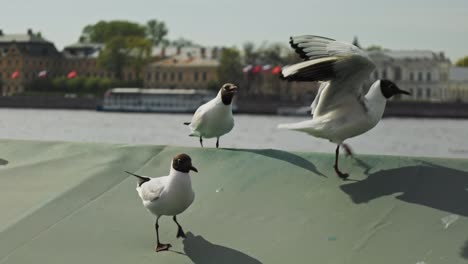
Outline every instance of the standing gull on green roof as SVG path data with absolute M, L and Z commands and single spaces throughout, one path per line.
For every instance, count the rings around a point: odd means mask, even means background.
M 186 154 L 179 154 L 174 157 L 172 161 L 169 175 L 163 177 L 153 178 L 137 175 L 133 173 L 126 172 L 138 178 L 138 185 L 136 189 L 144 205 L 152 214 L 156 215 L 156 221 L 155 226 L 157 242 L 156 252 L 168 250 L 172 245 L 160 243 L 159 236 L 159 226 L 158 222 L 160 217 L 164 215 L 173 216 L 173 220 L 178 226 L 177 238 L 181 237 L 185 238 L 185 234 L 181 226 L 177 221 L 176 216 L 186 210 L 192 203 L 194 198 L 189 171 L 199 172 L 192 164 L 190 156 Z
M 189 126 L 192 132 L 189 136 L 199 137 L 201 146 L 203 147 L 203 138 L 210 138 L 217 137 L 216 146 L 217 149 L 219 146 L 219 138 L 231 131 L 234 126 L 234 121 L 232 111 L 232 101 L 237 91 L 237 86 L 230 83 L 226 83 L 221 88 L 215 98 L 204 104 L 197 109 L 191 121 L 184 124 Z

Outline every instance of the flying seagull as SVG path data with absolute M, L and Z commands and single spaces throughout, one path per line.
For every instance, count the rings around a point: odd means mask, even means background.
M 181 226 L 177 221 L 176 216 L 186 210 L 192 203 L 194 199 L 194 193 L 192 189 L 189 171 L 193 171 L 198 172 L 196 168 L 192 166 L 191 158 L 186 154 L 179 154 L 174 157 L 172 161 L 169 175 L 156 178 L 151 178 L 146 176 L 142 176 L 126 171 L 127 173 L 137 177 L 138 181 L 136 190 L 144 205 L 150 212 L 156 216 L 156 221 L 155 226 L 157 243 L 156 252 L 168 250 L 172 244 L 161 244 L 159 238 L 159 226 L 158 222 L 160 217 L 164 215 L 169 216 L 173 216 L 173 220 L 178 226 L 177 238 L 181 237 L 185 238 L 185 234 Z
M 375 69 L 375 65 L 365 52 L 351 44 L 323 37 L 308 35 L 290 37 L 290 45 L 304 61 L 284 68 L 280 74 L 281 78 L 290 81 L 321 81 L 317 95 L 311 106 L 312 119 L 298 123 L 278 125 L 278 127 L 307 133 L 313 136 L 326 139 L 337 144 L 335 155 L 335 163 L 334 168 L 339 177 L 346 179 L 349 175 L 340 171 L 338 165 L 339 147 L 343 147 L 348 155 L 352 155 L 351 150 L 343 141 L 364 133 L 376 126 L 382 117 L 387 100 L 397 94 L 410 94 L 409 92 L 399 89 L 396 84 L 388 80 L 377 80 L 370 87 L 366 94 L 363 88 L 364 84 Z
M 219 138 L 231 131 L 234 126 L 234 121 L 232 111 L 232 101 L 237 91 L 237 86 L 230 83 L 226 83 L 221 88 L 215 98 L 200 106 L 196 111 L 191 121 L 183 124 L 190 126 L 191 132 L 189 136 L 198 137 L 203 148 L 203 138 L 210 138 L 217 137 L 216 146 L 217 149 L 219 146 Z

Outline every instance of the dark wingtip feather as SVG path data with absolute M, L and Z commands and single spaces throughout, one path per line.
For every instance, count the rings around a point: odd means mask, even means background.
M 190 126 L 191 122 L 184 122 L 183 124 L 188 126 L 189 124 Z

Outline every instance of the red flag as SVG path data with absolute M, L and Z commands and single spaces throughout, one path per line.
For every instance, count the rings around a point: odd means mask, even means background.
M 259 65 L 255 66 L 254 66 L 251 71 L 253 73 L 259 73 L 261 71 L 262 67 Z
M 273 74 L 277 74 L 281 72 L 281 66 L 277 66 L 275 67 L 271 70 L 272 75 Z
M 19 77 L 19 71 L 14 71 L 11 75 L 11 79 L 15 79 Z
M 67 74 L 67 78 L 69 79 L 73 78 L 77 76 L 77 72 L 74 70 L 72 71 L 71 71 Z

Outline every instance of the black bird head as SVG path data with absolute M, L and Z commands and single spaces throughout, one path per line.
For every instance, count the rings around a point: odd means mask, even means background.
M 199 171 L 192 165 L 192 164 L 190 156 L 186 154 L 182 153 L 181 154 L 177 154 L 173 159 L 172 164 L 173 169 L 174 169 L 181 172 L 187 173 L 191 170 L 197 172 Z
M 391 81 L 387 80 L 380 80 L 380 88 L 383 96 L 388 99 L 397 94 L 402 94 L 411 95 L 411 93 L 407 91 L 399 89 L 396 84 Z
M 238 87 L 235 85 L 231 83 L 227 83 L 223 85 L 220 90 L 221 92 L 221 96 L 223 104 L 228 105 L 230 105 L 234 96 L 237 92 Z

